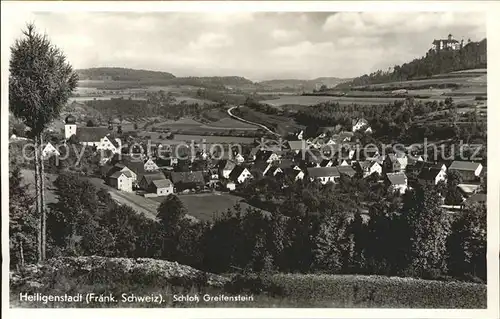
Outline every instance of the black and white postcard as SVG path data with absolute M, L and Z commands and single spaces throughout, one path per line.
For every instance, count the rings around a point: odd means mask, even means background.
M 11 2 L 2 4 L 2 196 L 4 301 L 12 313 L 28 308 L 71 308 L 77 317 L 86 314 L 79 308 L 142 308 L 122 313 L 119 318 L 151 316 L 149 307 L 165 318 L 308 317 L 467 317 L 494 318 L 498 316 L 498 161 L 495 137 L 499 82 L 492 78 L 499 40 L 491 23 L 499 5 L 472 2 L 420 3 L 386 2 L 344 3 L 148 2 Z

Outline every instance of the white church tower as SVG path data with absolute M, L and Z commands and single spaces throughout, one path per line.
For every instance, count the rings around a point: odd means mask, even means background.
M 76 134 L 76 120 L 74 116 L 70 115 L 68 115 L 65 120 L 65 139 L 69 139 L 71 136 Z

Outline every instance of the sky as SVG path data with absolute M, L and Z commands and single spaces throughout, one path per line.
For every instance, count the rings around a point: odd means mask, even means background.
M 39 12 L 17 18 L 11 26 L 10 41 L 20 37 L 22 29 L 28 21 L 33 21 L 40 32 L 46 33 L 54 44 L 64 51 L 75 69 L 94 67 L 123 67 L 171 72 L 177 76 L 243 76 L 254 81 L 289 78 L 312 79 L 318 77 L 338 77 L 349 78 L 404 63 L 425 55 L 434 39 L 446 38 L 450 32 L 457 40 L 465 39 L 480 40 L 486 37 L 486 19 L 483 13 L 465 12 L 308 12 L 161 12 L 143 13 L 121 12 Z

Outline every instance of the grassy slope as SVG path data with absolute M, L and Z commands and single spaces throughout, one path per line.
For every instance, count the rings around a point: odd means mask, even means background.
M 200 272 L 193 268 L 166 261 L 147 259 L 106 258 L 100 257 L 80 257 L 49 260 L 44 267 L 32 267 L 22 276 L 11 274 L 11 307 L 18 307 L 250 307 L 326 307 L 339 308 L 343 307 L 414 308 L 486 308 L 486 285 L 454 282 L 445 282 L 376 276 L 276 274 L 268 278 L 268 282 L 276 284 L 279 289 L 275 294 L 255 293 L 243 290 L 240 295 L 253 295 L 255 301 L 243 302 L 178 303 L 173 301 L 173 294 L 205 295 L 203 294 L 234 296 L 235 294 L 228 292 L 224 285 L 228 278 L 207 274 L 209 281 L 198 276 Z M 19 302 L 19 292 L 33 293 L 38 292 L 52 295 L 84 293 L 90 292 L 106 294 L 111 293 L 119 299 L 122 293 L 133 293 L 140 296 L 160 293 L 166 302 L 159 304 L 136 303 L 72 304 L 55 303 L 49 304 Z

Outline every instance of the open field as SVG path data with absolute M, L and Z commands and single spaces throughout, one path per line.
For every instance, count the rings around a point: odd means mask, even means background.
M 197 143 L 203 141 L 207 143 L 234 144 L 253 144 L 256 138 L 250 137 L 228 136 L 207 135 L 189 134 L 175 134 L 173 139 L 160 138 L 160 135 L 165 135 L 165 134 L 156 132 L 140 131 L 137 136 L 144 138 L 148 137 L 147 139 L 154 143 L 159 143 L 167 145 L 177 144 L 185 142 L 189 143 L 193 142 Z
M 398 100 L 402 100 L 405 98 L 397 97 L 376 98 L 360 97 L 346 97 L 324 96 L 287 96 L 285 97 L 281 97 L 278 99 L 270 100 L 266 100 L 261 102 L 262 104 L 266 104 L 274 106 L 297 105 L 306 106 L 310 106 L 328 102 L 337 102 L 342 105 L 358 104 L 363 105 L 379 105 L 391 103 Z
M 200 194 L 194 194 L 178 195 L 179 198 L 183 203 L 190 215 L 202 221 L 210 221 L 214 219 L 214 217 L 219 216 L 224 212 L 234 207 L 235 204 L 240 203 L 243 213 L 250 205 L 242 201 L 242 198 L 234 195 L 223 193 L 202 193 Z M 159 197 L 155 198 L 149 198 L 159 203 L 161 203 L 164 199 L 164 197 Z

